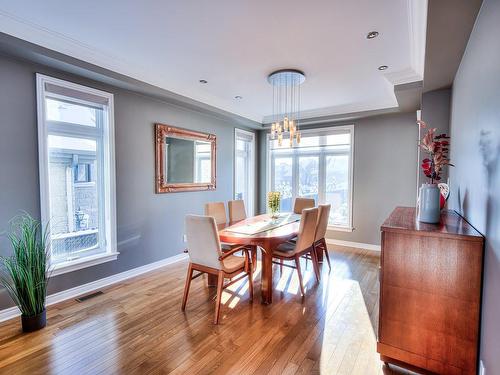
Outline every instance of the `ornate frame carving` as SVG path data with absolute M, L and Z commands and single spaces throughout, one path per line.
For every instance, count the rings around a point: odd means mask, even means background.
M 155 181 L 156 193 L 167 193 L 187 191 L 208 191 L 216 189 L 216 136 L 213 134 L 203 133 L 175 127 L 166 124 L 156 123 L 155 126 L 155 166 L 156 172 Z M 165 150 L 164 137 L 171 136 L 187 139 L 205 141 L 211 143 L 211 183 L 171 183 L 166 182 L 165 169 L 164 160 L 165 162 Z

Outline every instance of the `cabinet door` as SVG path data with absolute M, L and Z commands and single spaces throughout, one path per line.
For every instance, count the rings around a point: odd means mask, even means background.
M 433 361 L 439 362 L 468 371 L 475 369 L 478 331 L 482 254 L 480 243 L 464 240 L 388 232 L 383 233 L 383 245 L 380 304 L 379 341 L 385 344 Z

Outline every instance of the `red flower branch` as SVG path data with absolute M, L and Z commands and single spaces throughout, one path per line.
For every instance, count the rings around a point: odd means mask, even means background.
M 449 142 L 448 140 L 450 137 L 443 133 L 444 134 L 435 135 L 437 128 L 429 128 L 427 132 L 418 145 L 423 151 L 430 156 L 422 160 L 421 166 L 426 177 L 429 178 L 431 183 L 433 184 L 437 181 L 441 180 L 441 173 L 444 166 L 453 166 L 450 162 L 448 155 L 449 151 Z M 421 121 L 417 121 L 421 129 L 427 127 L 425 122 Z

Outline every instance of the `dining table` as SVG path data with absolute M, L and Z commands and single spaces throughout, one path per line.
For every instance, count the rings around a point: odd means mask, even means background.
M 272 303 L 273 293 L 273 250 L 279 245 L 290 240 L 298 235 L 300 224 L 300 214 L 288 212 L 283 212 L 276 217 L 272 217 L 268 214 L 264 214 L 246 218 L 240 221 L 220 224 L 218 226 L 220 241 L 226 243 L 251 246 L 261 251 L 261 301 L 264 305 Z

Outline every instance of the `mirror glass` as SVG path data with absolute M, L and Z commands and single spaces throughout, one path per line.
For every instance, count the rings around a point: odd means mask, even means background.
M 165 151 L 164 154 L 164 164 L 165 168 L 164 173 L 166 177 L 166 183 L 170 184 L 183 183 L 210 183 L 212 179 L 211 172 L 211 142 L 168 136 L 164 138 Z

